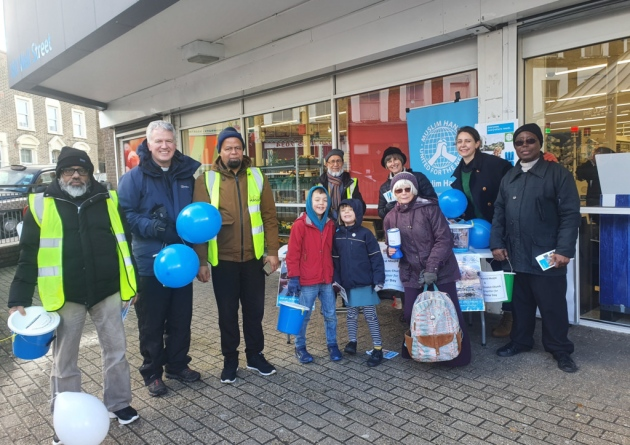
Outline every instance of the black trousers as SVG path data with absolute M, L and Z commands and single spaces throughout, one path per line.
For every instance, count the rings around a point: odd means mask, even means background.
M 140 346 L 140 351 L 143 357 L 143 363 L 139 370 L 147 385 L 154 379 L 162 377 L 164 367 L 168 373 L 177 373 L 186 368 L 191 359 L 188 355 L 191 337 L 192 301 L 192 284 L 176 289 L 164 287 L 154 276 L 141 276 L 143 292 L 135 305 L 138 322 Z
M 511 333 L 511 341 L 520 348 L 531 348 L 534 343 L 533 335 L 536 322 L 536 307 L 540 310 L 542 321 L 542 341 L 545 351 L 552 353 L 562 352 L 573 353 L 574 345 L 568 338 L 569 323 L 568 319 L 566 298 L 567 284 L 565 275 L 557 276 L 547 276 L 522 273 L 518 272 L 515 276 L 513 295 L 513 325 Z
M 211 268 L 213 285 L 218 311 L 222 354 L 227 359 L 238 359 L 238 348 L 240 343 L 239 314 L 239 303 L 242 307 L 243 331 L 245 343 L 245 352 L 247 357 L 260 353 L 264 348 L 264 336 L 262 326 L 262 321 L 264 314 L 265 275 L 262 269 L 263 265 L 262 259 L 256 259 L 245 262 L 233 262 L 220 260 L 217 266 Z

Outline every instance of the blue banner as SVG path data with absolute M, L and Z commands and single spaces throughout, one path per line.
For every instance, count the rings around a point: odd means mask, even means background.
M 407 114 L 407 119 L 410 159 L 410 166 L 413 170 L 425 174 L 433 186 L 437 194 L 449 189 L 453 180 L 452 175 L 461 158 L 458 153 L 455 144 L 457 129 L 462 126 L 474 126 L 478 119 L 478 102 L 476 98 L 452 102 L 412 109 Z

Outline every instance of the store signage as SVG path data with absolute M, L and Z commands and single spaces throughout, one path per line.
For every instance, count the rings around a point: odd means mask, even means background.
M 461 159 L 457 151 L 455 144 L 457 129 L 462 126 L 476 124 L 478 117 L 478 107 L 477 98 L 460 101 L 434 105 L 412 109 L 407 113 L 407 122 L 410 152 L 410 165 L 413 170 L 422 172 L 430 181 L 438 194 L 448 189 L 453 181 L 452 174 Z
M 47 55 L 53 51 L 50 33 L 47 38 L 40 42 L 33 42 L 30 47 L 30 48 L 20 53 L 19 57 L 14 59 L 9 62 L 9 77 L 12 79 L 20 75 L 20 73 L 29 69 L 32 64 L 36 63 Z
M 266 139 L 263 145 L 264 149 L 292 148 L 296 146 L 300 148 L 304 146 L 303 139 L 290 139 L 276 140 L 272 140 Z M 323 145 L 327 146 L 331 145 L 331 139 L 321 140 L 311 139 L 311 146 Z

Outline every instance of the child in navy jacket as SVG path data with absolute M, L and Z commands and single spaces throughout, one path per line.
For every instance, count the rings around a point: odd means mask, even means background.
M 382 289 L 385 280 L 384 261 L 377 241 L 371 231 L 361 225 L 363 218 L 363 209 L 360 201 L 353 199 L 346 199 L 341 202 L 339 209 L 339 225 L 334 236 L 333 253 L 334 275 L 335 279 L 346 291 L 348 297 L 347 310 L 347 322 L 349 341 L 343 352 L 353 355 L 356 354 L 357 346 L 358 314 L 361 307 L 369 328 L 374 346 L 367 365 L 371 367 L 379 365 L 383 358 L 382 343 L 379 323 L 375 306 L 380 302 L 377 292 Z

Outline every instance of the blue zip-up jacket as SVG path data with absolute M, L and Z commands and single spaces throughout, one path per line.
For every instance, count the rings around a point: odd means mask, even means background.
M 120 204 L 123 209 L 132 232 L 132 240 L 133 252 L 140 276 L 153 276 L 154 256 L 164 247 L 164 243 L 157 238 L 154 227 L 154 220 L 151 216 L 151 212 L 162 204 L 165 208 L 169 219 L 174 224 L 179 213 L 183 208 L 192 202 L 194 179 L 194 174 L 202 164 L 176 150 L 168 171 L 163 171 L 161 167 L 153 161 L 146 140 L 137 148 L 137 153 L 140 159 L 139 165 L 122 176 L 119 182 L 118 191 Z
M 353 208 L 356 220 L 354 225 L 346 227 L 340 218 L 334 237 L 333 252 L 334 280 L 347 290 L 365 286 L 383 285 L 385 281 L 384 261 L 377 240 L 369 229 L 362 226 L 363 214 L 363 206 L 360 200 L 353 199 L 344 199 L 339 206 L 349 205 Z

